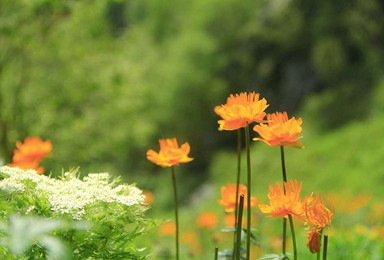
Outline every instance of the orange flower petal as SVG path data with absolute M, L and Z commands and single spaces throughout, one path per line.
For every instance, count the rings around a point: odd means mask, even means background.
M 316 230 L 312 230 L 311 232 L 307 233 L 307 246 L 309 249 L 311 253 L 316 253 L 320 250 L 321 246 L 321 244 L 320 233 Z
M 294 116 L 289 120 L 286 112 L 281 113 L 277 112 L 275 113 L 267 115 L 267 124 L 256 125 L 253 130 L 259 134 L 261 138 L 254 138 L 253 141 L 261 141 L 265 143 L 270 146 L 287 146 L 299 148 L 303 148 L 303 145 L 297 141 L 303 137 L 298 135 L 302 132 L 301 124 L 303 120 L 300 118 L 296 120 Z
M 15 167 L 18 167 L 25 170 L 30 169 L 34 169 L 40 174 L 44 173 L 44 168 L 39 165 L 40 161 L 46 157 L 50 156 L 50 153 L 52 149 L 52 145 L 49 140 L 43 141 L 38 137 L 26 137 L 23 144 L 18 140 L 16 144 L 17 149 L 14 150 L 13 161 L 11 165 Z
M 205 228 L 210 229 L 215 228 L 217 225 L 218 220 L 217 215 L 211 212 L 203 212 L 197 217 L 196 222 L 197 226 L 201 228 Z
M 221 205 L 225 207 L 225 212 L 233 212 L 235 211 L 236 203 L 236 184 L 228 184 L 227 186 L 221 187 L 221 193 L 222 199 L 218 200 L 217 202 Z M 247 198 L 248 194 L 246 186 L 245 186 L 241 184 L 239 186 L 239 193 L 238 200 L 243 193 L 244 196 L 244 209 L 248 208 Z M 255 207 L 257 203 L 257 199 L 254 197 L 250 197 L 251 203 L 250 208 Z
M 264 110 L 269 106 L 264 98 L 259 101 L 259 94 L 254 92 L 248 93 L 242 92 L 242 93 L 234 95 L 231 94 L 227 99 L 227 103 L 223 105 L 217 106 L 214 109 L 215 113 L 219 115 L 222 119 L 218 121 L 220 130 L 234 130 L 245 127 L 249 124 L 256 122 L 260 123 L 264 122 L 264 118 L 266 114 Z
M 330 209 L 327 208 L 322 200 L 320 195 L 317 197 L 315 199 L 313 194 L 311 194 L 311 196 L 305 198 L 303 205 L 306 218 L 306 224 L 312 228 L 315 228 L 319 230 L 324 228 L 327 226 L 329 226 L 333 218 L 334 214 L 334 209 L 333 205 L 329 199 L 327 199 L 329 206 L 330 204 Z
M 266 217 L 285 217 L 290 214 L 299 218 L 302 219 L 304 215 L 303 204 L 300 199 L 301 185 L 298 184 L 297 180 L 291 180 L 286 183 L 284 183 L 286 194 L 284 194 L 284 190 L 281 186 L 280 183 L 276 183 L 275 188 L 273 185 L 269 185 L 269 190 L 268 197 L 270 201 L 270 205 L 259 205 L 260 210 L 264 213 L 268 213 L 272 214 Z
M 147 159 L 160 166 L 165 167 L 169 167 L 174 165 L 178 165 L 181 163 L 185 163 L 189 162 L 194 159 L 187 156 L 190 151 L 190 147 L 188 143 L 185 143 L 179 148 L 176 137 L 170 139 L 160 139 L 159 141 L 160 149 L 159 153 L 158 153 L 151 149 L 147 151 Z

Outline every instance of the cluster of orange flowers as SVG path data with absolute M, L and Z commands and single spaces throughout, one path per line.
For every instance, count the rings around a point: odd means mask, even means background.
M 305 225 L 307 225 L 309 231 L 307 234 L 308 238 L 307 245 L 311 252 L 315 253 L 319 251 L 321 246 L 320 237 L 322 229 L 330 225 L 334 215 L 334 207 L 329 199 L 328 202 L 330 209 L 326 207 L 320 196 L 315 198 L 313 192 L 309 197 L 305 197 L 303 201 L 300 199 L 300 195 L 302 184 L 298 184 L 297 180 L 291 180 L 284 184 L 286 192 L 285 195 L 279 182 L 276 184 L 276 188 L 271 185 L 269 187 L 268 197 L 270 201 L 270 205 L 259 204 L 260 210 L 264 213 L 271 214 L 266 217 L 286 217 L 290 215 L 294 216 L 304 221 Z
M 9 166 L 13 167 L 17 167 L 25 170 L 30 169 L 36 170 L 40 174 L 44 173 L 44 168 L 39 165 L 40 161 L 44 159 L 45 157 L 49 156 L 52 149 L 52 145 L 49 140 L 43 141 L 38 137 L 28 137 L 24 140 L 24 144 L 17 140 L 16 147 L 18 148 L 14 150 L 13 161 Z
M 255 141 L 261 141 L 270 146 L 288 146 L 292 147 L 303 148 L 303 146 L 298 140 L 302 138 L 300 134 L 302 130 L 302 119 L 288 118 L 287 112 L 278 112 L 267 115 L 264 111 L 269 106 L 264 98 L 260 100 L 258 94 L 253 92 L 248 94 L 244 93 L 229 96 L 226 104 L 215 107 L 215 112 L 222 118 L 218 122 L 220 130 L 234 130 L 246 127 L 252 123 L 259 123 L 252 129 L 261 136 L 252 139 Z M 270 200 L 270 205 L 259 205 L 260 210 L 264 213 L 271 214 L 267 217 L 286 217 L 290 215 L 294 216 L 304 221 L 308 227 L 309 231 L 307 244 L 311 252 L 317 252 L 320 248 L 320 233 L 322 229 L 330 224 L 334 214 L 334 207 L 328 199 L 331 210 L 326 207 L 320 197 L 314 198 L 313 193 L 310 197 L 306 197 L 304 201 L 300 200 L 301 185 L 296 181 L 291 181 L 284 183 L 284 188 L 278 183 L 274 186 L 270 184 L 268 196 Z M 217 202 L 224 206 L 227 212 L 234 211 L 236 196 L 234 192 L 236 185 L 229 185 L 226 187 L 221 187 L 221 193 L 223 198 Z
M 259 134 L 261 138 L 254 138 L 253 141 L 261 141 L 270 146 L 288 146 L 302 148 L 303 146 L 298 140 L 303 137 L 298 136 L 302 130 L 301 126 L 302 122 L 301 118 L 297 119 L 293 117 L 289 120 L 286 112 L 281 113 L 279 112 L 267 114 L 263 111 L 269 106 L 264 98 L 259 101 L 259 94 L 254 92 L 248 94 L 244 93 L 229 96 L 225 105 L 216 106 L 214 110 L 222 119 L 218 121 L 220 131 L 221 130 L 234 130 L 242 128 L 252 123 L 260 123 L 252 129 Z M 267 120 L 263 119 L 267 116 Z
M 247 127 L 252 123 L 258 123 L 253 128 L 254 132 L 258 133 L 259 137 L 253 138 L 254 141 L 261 141 L 265 143 L 269 146 L 287 146 L 299 148 L 303 148 L 303 144 L 299 142 L 300 136 L 302 129 L 302 119 L 289 118 L 287 112 L 276 112 L 268 115 L 264 110 L 269 106 L 264 98 L 260 99 L 260 94 L 253 92 L 251 93 L 242 93 L 234 95 L 230 94 L 225 105 L 216 106 L 214 110 L 221 118 L 218 122 L 219 126 L 219 130 L 236 130 L 242 128 Z M 266 217 L 284 217 L 293 216 L 303 221 L 308 230 L 308 235 L 307 245 L 312 253 L 319 252 L 321 245 L 321 231 L 330 224 L 334 215 L 334 207 L 328 199 L 329 208 L 326 207 L 320 196 L 315 197 L 313 193 L 308 197 L 303 200 L 299 199 L 302 185 L 295 180 L 286 181 L 282 187 L 279 182 L 274 186 L 270 184 L 268 197 L 270 201 L 269 205 L 259 204 L 260 210 L 264 213 L 271 214 Z M 185 143 L 179 147 L 176 138 L 159 140 L 160 146 L 160 151 L 156 152 L 152 150 L 147 150 L 147 159 L 160 166 L 165 167 L 169 167 L 183 163 L 191 162 L 193 158 L 188 157 L 190 150 L 189 144 Z M 224 207 L 226 212 L 234 212 L 236 207 L 236 202 L 242 194 L 246 197 L 244 208 L 251 208 L 256 206 L 257 202 L 256 198 L 250 197 L 250 206 L 247 199 L 251 194 L 248 194 L 247 189 L 244 185 L 229 184 L 221 189 L 221 199 L 217 202 Z M 198 216 L 197 223 L 198 226 L 204 228 L 210 228 L 216 225 L 218 219 L 211 213 L 207 212 Z M 238 189 L 238 195 L 236 198 L 236 189 Z M 171 223 L 167 226 L 171 227 Z

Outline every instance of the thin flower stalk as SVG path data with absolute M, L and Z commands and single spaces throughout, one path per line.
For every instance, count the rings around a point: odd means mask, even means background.
M 216 246 L 215 248 L 214 259 L 217 260 L 218 260 L 218 247 Z
M 295 235 L 293 219 L 291 214 L 288 215 L 290 226 L 292 239 L 293 247 L 294 256 L 294 260 L 297 260 L 297 250 L 296 239 Z
M 175 215 L 176 233 L 175 245 L 176 249 L 176 259 L 178 260 L 179 258 L 179 230 L 178 211 L 178 199 L 177 192 L 176 179 L 175 175 L 174 166 L 172 166 L 171 169 L 173 186 L 174 196 Z
M 323 260 L 326 260 L 327 258 L 327 254 L 328 240 L 328 236 L 326 235 L 324 235 L 324 240 L 323 255 Z
M 241 258 L 241 240 L 242 224 L 244 200 L 244 195 L 240 195 L 239 209 L 239 213 L 237 217 L 236 236 L 236 243 L 235 258 L 236 260 L 240 260 Z
M 251 206 L 251 173 L 250 152 L 250 146 L 249 127 L 248 123 L 245 129 L 245 136 L 247 160 L 247 180 L 248 192 L 249 196 L 247 198 L 247 204 Z M 251 207 L 249 207 L 247 211 L 247 234 L 246 243 L 247 247 L 246 252 L 246 259 L 249 260 L 250 258 L 250 247 L 251 227 Z
M 282 170 L 283 182 L 287 182 L 286 172 L 285 161 L 284 150 L 284 146 L 280 146 L 281 160 Z M 286 254 L 286 235 L 287 223 L 287 219 L 285 218 L 283 218 L 283 232 L 282 249 L 282 253 L 284 257 Z M 286 190 L 284 185 L 283 190 L 284 188 L 284 195 L 286 194 Z
M 236 188 L 236 194 L 235 213 L 235 228 L 237 225 L 237 217 L 238 207 L 239 189 L 240 181 L 241 163 L 241 129 L 237 129 L 238 145 L 237 153 L 237 169 Z M 233 255 L 235 254 L 236 242 L 236 232 L 234 235 L 234 242 L 233 251 Z

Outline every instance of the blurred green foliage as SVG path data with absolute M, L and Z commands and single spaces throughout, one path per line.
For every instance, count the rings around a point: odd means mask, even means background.
M 15 142 L 36 135 L 53 142 L 53 157 L 43 161 L 44 167 L 54 174 L 79 165 L 82 172 L 108 172 L 125 175 L 129 182 L 137 181 L 140 187 L 152 190 L 156 200 L 149 213 L 158 218 L 166 219 L 174 216 L 168 210 L 172 203 L 169 169 L 160 169 L 145 159 L 145 151 L 150 148 L 158 150 L 157 139 L 176 136 L 180 143 L 189 141 L 194 161 L 176 169 L 181 201 L 181 229 L 190 229 L 199 211 L 208 210 L 223 212 L 215 200 L 219 198 L 220 186 L 234 181 L 236 139 L 235 132 L 217 132 L 217 117 L 213 111 L 214 106 L 224 103 L 229 94 L 244 91 L 258 91 L 271 105 L 267 111 L 285 110 L 303 118 L 304 150 L 287 149 L 286 155 L 288 176 L 303 181 L 303 193 L 347 189 L 355 194 L 366 192 L 378 197 L 384 195 L 379 185 L 383 180 L 383 132 L 384 90 L 383 67 L 384 3 L 378 0 L 305 1 L 301 0 L 243 0 L 187 0 L 183 1 L 133 0 L 61 0 L 0 0 L 0 157 L 4 163 L 10 162 Z M 252 144 L 253 191 L 262 202 L 267 199 L 268 185 L 280 180 L 279 150 L 260 144 Z M 330 241 L 330 254 L 335 260 L 347 257 L 381 259 L 383 249 L 381 241 L 339 232 Z M 172 253 L 173 238 L 151 240 L 148 250 L 159 258 L 158 250 L 169 251 L 164 259 Z M 337 213 L 335 217 L 336 231 L 340 223 L 363 222 L 362 218 L 344 218 Z M 301 255 L 308 256 L 303 232 L 300 244 Z M 226 245 L 220 242 L 220 250 L 231 247 L 231 241 Z M 213 252 L 206 249 L 203 257 L 210 258 Z M 206 245 L 211 248 L 217 244 L 215 239 Z M 263 244 L 270 234 L 262 234 Z M 190 253 L 183 247 L 183 255 Z M 147 247 L 149 239 L 142 242 Z M 193 188 L 204 182 L 197 190 Z M 204 233 L 205 239 L 212 239 Z
M 53 141 L 53 157 L 45 162 L 45 168 L 57 173 L 78 165 L 85 172 L 109 171 L 113 173 L 128 174 L 130 179 L 142 181 L 150 187 L 158 186 L 153 178 L 142 178 L 143 173 L 156 168 L 144 159 L 146 150 L 157 147 L 157 139 L 164 137 L 178 137 L 180 142 L 190 141 L 195 161 L 182 169 L 189 172 L 181 189 L 186 192 L 206 178 L 205 172 L 216 148 L 232 145 L 232 133 L 218 134 L 213 107 L 223 103 L 229 94 L 244 91 L 257 91 L 269 101 L 271 111 L 284 109 L 291 112 L 299 108 L 306 94 L 319 95 L 319 101 L 312 111 L 320 129 L 329 130 L 365 116 L 371 109 L 372 91 L 381 81 L 383 64 L 383 4 L 380 0 L 324 1 L 281 0 L 265 1 L 207 0 L 201 1 L 113 0 L 91 1 L 64 0 L 20 1 L 0 0 L 0 152 L 5 162 L 10 162 L 15 141 L 36 135 Z

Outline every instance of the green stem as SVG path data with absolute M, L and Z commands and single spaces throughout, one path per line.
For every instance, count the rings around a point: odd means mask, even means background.
M 297 250 L 295 234 L 294 228 L 293 219 L 291 214 L 288 215 L 290 226 L 291 232 L 293 245 L 294 255 L 294 260 L 297 260 Z
M 282 171 L 283 177 L 283 181 L 286 182 L 287 182 L 286 171 L 285 162 L 284 147 L 285 146 L 280 146 L 281 156 Z M 285 186 L 283 187 L 284 189 L 284 195 L 285 193 Z
M 218 260 L 218 247 L 217 246 L 215 247 L 214 260 Z
M 326 235 L 324 235 L 324 239 L 323 252 L 323 260 L 326 260 L 327 258 L 327 252 L 328 240 L 328 236 Z
M 285 161 L 284 150 L 284 146 L 280 146 L 281 160 L 282 169 L 283 181 L 284 182 L 287 182 L 286 172 Z M 285 218 L 283 218 L 283 234 L 282 249 L 282 253 L 284 257 L 286 254 L 286 235 L 287 223 L 287 219 Z M 283 182 L 283 185 L 284 194 L 286 194 L 285 186 Z
M 241 167 L 241 129 L 238 129 L 237 131 L 238 143 L 237 149 L 238 153 L 237 162 L 237 169 L 236 188 L 236 193 L 235 212 L 235 228 L 237 224 L 238 202 L 239 194 L 240 175 Z M 233 252 L 233 256 L 235 256 L 236 244 L 236 231 L 234 234 L 234 241 Z
M 243 214 L 244 202 L 244 194 L 240 195 L 239 209 L 239 213 L 237 217 L 237 221 L 236 234 L 237 235 L 236 242 L 236 260 L 240 260 L 241 258 L 241 241 L 242 223 Z
M 317 260 L 321 260 L 320 259 L 321 255 L 320 257 L 321 253 L 319 248 L 319 251 L 317 253 Z M 319 239 L 321 242 L 322 236 L 322 230 L 321 228 L 319 235 Z
M 286 256 L 286 234 L 287 224 L 287 220 L 284 216 L 283 218 L 283 233 L 282 248 L 282 253 L 284 257 L 283 259 L 287 259 Z
M 175 247 L 176 245 L 176 259 L 178 260 L 179 258 L 179 234 L 178 215 L 178 202 L 177 193 L 176 180 L 174 166 L 171 166 L 172 177 L 174 194 L 175 213 L 176 232 Z
M 247 122 L 247 126 L 245 128 L 245 136 L 247 159 L 247 188 L 248 192 L 247 201 L 247 238 L 246 242 L 247 246 L 246 253 L 246 259 L 249 260 L 250 258 L 250 245 L 251 225 L 251 177 L 251 173 L 250 152 L 250 144 L 249 129 L 249 125 Z

